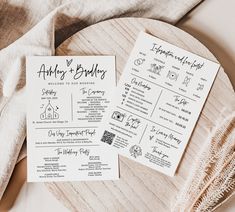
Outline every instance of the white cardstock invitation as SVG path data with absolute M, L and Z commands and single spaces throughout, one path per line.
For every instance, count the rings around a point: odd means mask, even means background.
M 101 143 L 110 149 L 116 149 L 118 153 L 141 163 L 170 176 L 174 175 L 194 127 L 214 80 L 219 68 L 219 64 L 213 62 L 175 46 L 141 31 L 136 42 L 122 75 L 115 93 L 112 97 L 110 106 L 107 113 L 104 117 L 100 129 L 97 134 L 97 142 Z
M 116 83 L 115 70 L 115 56 L 36 56 L 34 57 L 27 57 L 26 66 L 27 106 L 27 139 L 28 161 L 28 182 L 47 181 L 69 181 L 92 180 L 113 180 L 118 179 L 119 175 L 118 170 L 118 156 L 114 151 L 106 150 L 97 143 L 93 141 L 99 124 L 110 102 L 110 97 Z

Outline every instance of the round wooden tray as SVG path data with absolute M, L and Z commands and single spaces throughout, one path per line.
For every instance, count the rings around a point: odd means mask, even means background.
M 124 157 L 119 157 L 120 161 L 120 181 L 78 182 L 52 183 L 47 184 L 50 190 L 68 207 L 73 210 L 84 211 L 91 211 L 89 210 L 102 211 L 169 211 L 178 193 L 185 181 L 189 173 L 196 156 L 206 139 L 211 128 L 234 109 L 235 103 L 234 91 L 230 82 L 221 67 L 195 129 L 189 143 L 175 177 L 171 178 Z M 162 39 L 213 61 L 217 61 L 210 51 L 197 40 L 183 31 L 171 25 L 155 20 L 139 18 L 122 18 L 102 22 L 89 27 L 77 33 L 60 45 L 56 51 L 57 55 L 116 55 L 116 67 L 118 79 L 119 78 L 126 62 L 132 49 L 139 32 L 144 30 Z

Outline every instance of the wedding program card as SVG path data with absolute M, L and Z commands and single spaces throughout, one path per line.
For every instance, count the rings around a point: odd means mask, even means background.
M 141 31 L 124 70 L 115 93 L 112 97 L 110 106 L 107 113 L 104 117 L 101 127 L 97 135 L 97 141 L 118 151 L 118 153 L 168 175 L 173 176 L 176 170 L 208 94 L 219 68 L 219 64 L 213 62 L 175 46 Z
M 103 116 L 110 101 L 110 97 L 116 83 L 115 76 L 115 56 L 55 56 L 51 57 L 43 56 L 36 56 L 34 57 L 27 57 L 26 69 L 27 85 L 27 138 L 28 160 L 28 182 L 45 181 L 68 181 L 91 180 L 111 180 L 118 179 L 119 175 L 118 170 L 118 156 L 111 151 L 101 148 L 99 144 L 93 142 L 99 124 Z

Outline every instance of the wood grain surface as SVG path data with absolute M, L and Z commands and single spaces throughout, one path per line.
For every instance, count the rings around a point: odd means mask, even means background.
M 49 188 L 61 202 L 73 211 L 170 211 L 171 208 L 179 192 L 186 180 L 196 156 L 207 137 L 213 127 L 235 109 L 235 100 L 233 88 L 227 76 L 221 67 L 214 83 L 211 91 L 190 140 L 176 174 L 173 178 L 169 177 L 124 157 L 119 156 L 120 168 L 120 180 L 116 181 L 82 182 L 46 183 Z M 137 37 L 139 32 L 144 30 L 149 33 L 184 49 L 202 56 L 213 61 L 217 61 L 210 51 L 197 40 L 183 31 L 171 25 L 155 20 L 139 18 L 122 18 L 107 21 L 96 24 L 77 33 L 60 45 L 56 51 L 56 55 L 115 55 L 117 75 L 119 78 Z

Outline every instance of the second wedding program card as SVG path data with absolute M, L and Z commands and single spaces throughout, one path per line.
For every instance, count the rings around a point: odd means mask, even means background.
M 28 168 L 28 182 L 51 181 L 68 181 L 91 180 L 113 180 L 118 179 L 119 175 L 118 170 L 118 155 L 112 151 L 101 148 L 100 145 L 93 141 L 99 124 L 110 102 L 111 93 L 115 86 L 116 81 L 115 76 L 115 57 L 113 56 L 45 56 L 37 56 L 33 57 L 27 57 L 26 67 L 27 97 L 27 132 Z
M 136 42 L 122 75 L 115 93 L 111 100 L 112 104 L 104 118 L 97 136 L 96 140 L 107 148 L 114 149 L 120 154 L 132 159 L 170 176 L 174 175 L 205 101 L 212 85 L 219 68 L 219 64 L 211 61 L 182 49 L 146 33 L 141 32 Z

